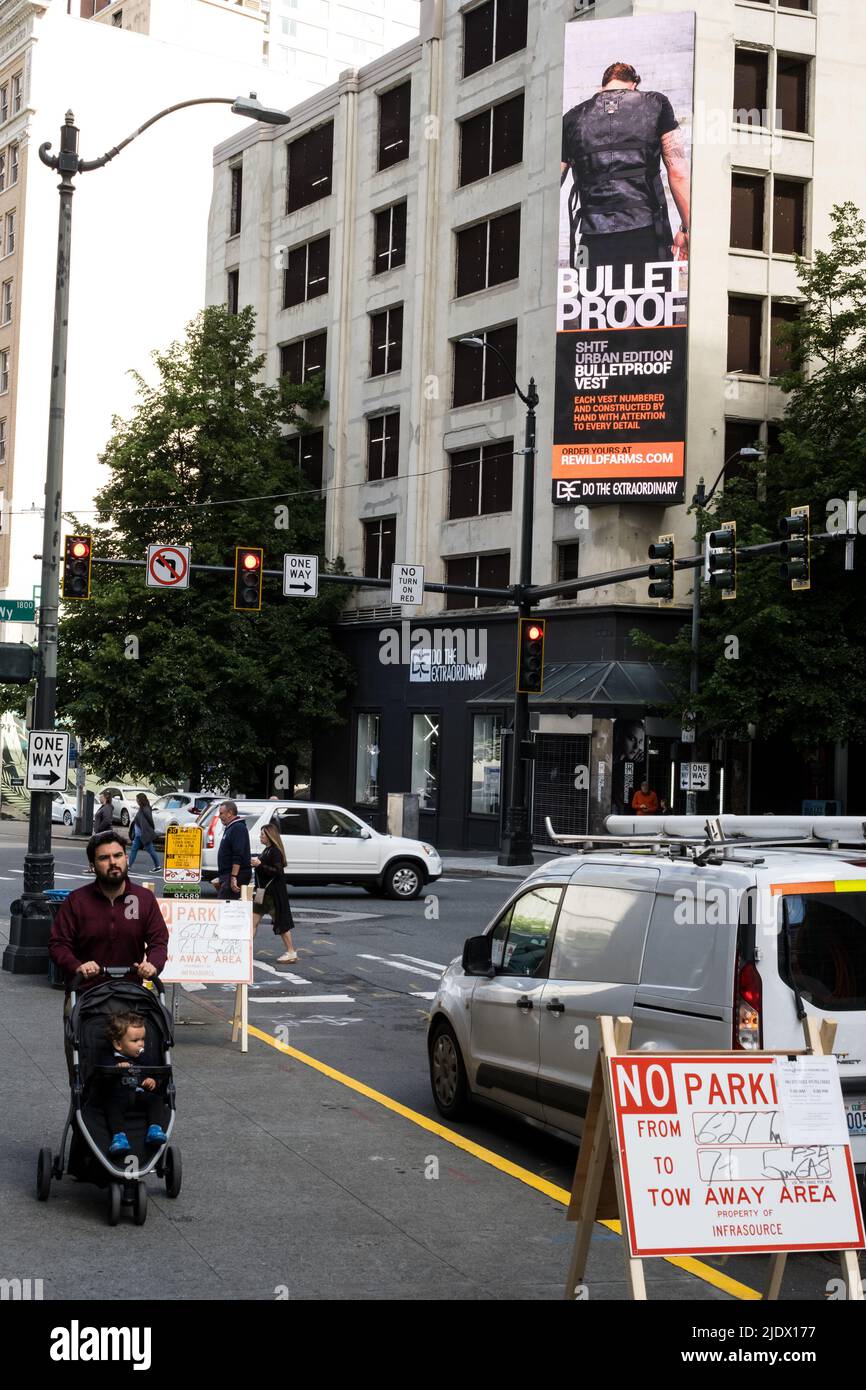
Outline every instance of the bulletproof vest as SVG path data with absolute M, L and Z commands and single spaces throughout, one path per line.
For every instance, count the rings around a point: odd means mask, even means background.
M 661 150 L 658 126 L 662 97 L 657 93 L 615 89 L 599 93 L 569 112 L 565 123 L 569 159 L 580 203 L 580 230 L 583 235 L 619 233 L 653 225 L 662 241 L 670 241 L 671 233 L 660 169 Z

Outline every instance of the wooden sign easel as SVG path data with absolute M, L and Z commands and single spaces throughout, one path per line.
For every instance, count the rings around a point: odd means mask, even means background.
M 633 1023 L 628 1017 L 599 1016 L 601 1044 L 596 1064 L 566 1220 L 576 1221 L 575 1241 L 567 1277 L 565 1299 L 574 1300 L 585 1274 L 594 1221 L 616 1220 L 620 1221 L 628 1284 L 632 1299 L 647 1300 L 643 1260 L 630 1255 L 625 1217 L 626 1209 L 609 1069 L 604 1060 L 627 1052 Z M 835 1037 L 837 1024 L 826 1019 L 819 1026 L 813 1017 L 803 1019 L 806 1047 L 802 1052 L 750 1053 L 745 1056 L 765 1056 L 830 1055 Z M 856 1250 L 839 1251 L 847 1299 L 862 1301 L 864 1297 Z M 772 1254 L 765 1300 L 778 1299 L 788 1253 Z M 698 1055 L 730 1057 L 731 1053 L 708 1051 Z M 645 1058 L 647 1053 L 635 1052 L 632 1056 Z
M 236 1042 L 240 1030 L 242 1053 L 248 1053 L 248 986 L 245 982 L 236 986 L 234 1008 L 232 1018 L 232 1043 Z M 253 902 L 253 890 L 251 885 L 244 885 L 240 887 L 240 901 Z M 255 934 L 255 922 L 253 928 L 253 939 Z

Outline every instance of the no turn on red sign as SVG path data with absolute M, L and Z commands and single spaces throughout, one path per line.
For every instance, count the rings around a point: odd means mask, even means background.
M 189 587 L 191 547 L 172 545 L 150 545 L 148 549 L 146 573 L 146 585 L 150 587 L 184 589 Z

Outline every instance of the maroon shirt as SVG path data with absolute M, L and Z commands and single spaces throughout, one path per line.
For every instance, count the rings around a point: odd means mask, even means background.
M 49 956 L 67 976 L 67 985 L 82 963 L 92 960 L 101 966 L 131 966 L 147 959 L 159 973 L 165 964 L 169 939 L 167 929 L 155 896 L 150 890 L 133 884 L 127 878 L 123 891 L 112 903 L 95 883 L 73 890 L 62 904 L 54 920 L 49 941 Z M 100 980 L 95 976 L 81 984 L 81 988 L 86 988 Z

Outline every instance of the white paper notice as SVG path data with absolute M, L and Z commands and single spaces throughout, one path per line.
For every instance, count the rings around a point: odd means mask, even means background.
M 786 1142 L 791 1145 L 847 1145 L 850 1141 L 842 1098 L 836 1058 L 816 1056 L 777 1060 L 777 1080 Z

